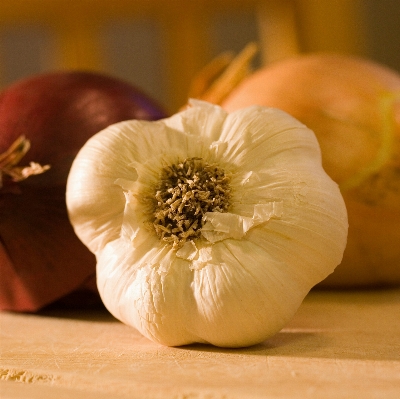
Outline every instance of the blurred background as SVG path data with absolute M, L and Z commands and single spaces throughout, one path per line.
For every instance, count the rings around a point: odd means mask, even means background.
M 189 85 L 195 74 L 216 56 L 227 49 L 238 53 L 249 42 L 256 41 L 261 49 L 254 62 L 254 68 L 300 53 L 330 51 L 367 57 L 400 71 L 400 0 L 0 0 L 0 89 L 23 77 L 50 70 L 85 69 L 105 72 L 131 82 L 142 89 L 170 112 L 174 112 L 186 102 Z

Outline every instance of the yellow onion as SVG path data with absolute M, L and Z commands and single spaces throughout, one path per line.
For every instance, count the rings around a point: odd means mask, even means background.
M 349 222 L 349 237 L 343 260 L 332 275 L 323 282 L 323 286 L 340 287 L 395 285 L 400 284 L 400 75 L 387 67 L 365 59 L 335 54 L 310 54 L 296 57 L 275 63 L 255 72 L 234 89 L 221 104 L 229 112 L 255 104 L 279 108 L 291 114 L 315 132 L 322 151 L 324 170 L 339 184 L 348 210 Z

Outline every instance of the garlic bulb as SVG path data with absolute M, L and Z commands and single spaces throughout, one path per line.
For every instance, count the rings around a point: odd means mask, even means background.
M 247 346 L 261 342 L 281 329 L 294 314 L 310 289 L 332 272 L 341 260 L 347 237 L 347 213 L 339 189 L 322 169 L 320 149 L 314 134 L 297 120 L 280 110 L 255 106 L 228 114 L 221 108 L 202 101 L 191 101 L 191 107 L 169 118 L 155 122 L 127 121 L 112 125 L 91 138 L 80 151 L 73 164 L 67 183 L 67 204 L 71 221 L 78 236 L 96 256 L 98 288 L 104 304 L 115 317 L 139 330 L 143 335 L 156 342 L 171 346 L 200 342 L 226 347 Z

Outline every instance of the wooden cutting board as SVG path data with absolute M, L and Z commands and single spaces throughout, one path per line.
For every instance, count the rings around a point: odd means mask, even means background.
M 1 328 L 0 399 L 95 399 L 139 399 L 155 398 L 188 399 L 311 398 L 337 399 L 344 398 L 373 398 L 400 399 L 400 289 L 356 292 L 311 292 L 291 322 L 279 334 L 259 345 L 242 349 L 224 349 L 203 345 L 172 348 L 155 344 L 143 337 L 135 330 L 115 320 L 105 311 L 49 311 L 36 315 L 0 313 Z

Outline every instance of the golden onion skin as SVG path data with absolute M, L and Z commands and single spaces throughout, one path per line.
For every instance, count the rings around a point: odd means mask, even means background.
M 340 288 L 400 285 L 400 75 L 387 67 L 365 59 L 335 54 L 311 54 L 299 56 L 275 63 L 257 71 L 244 80 L 221 104 L 229 112 L 254 104 L 279 108 L 291 114 L 315 132 L 322 151 L 323 165 L 326 171 L 340 186 L 349 214 L 349 237 L 343 260 L 332 275 L 322 282 L 319 286 Z

